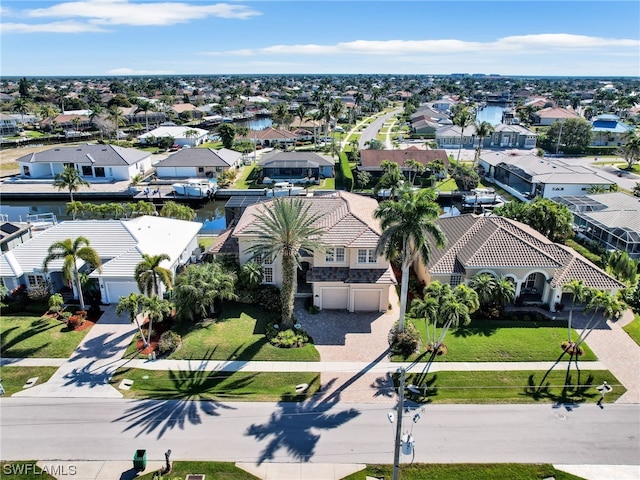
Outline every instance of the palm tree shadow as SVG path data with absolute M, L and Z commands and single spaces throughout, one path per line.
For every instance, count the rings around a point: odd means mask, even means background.
M 112 422 L 129 422 L 122 432 L 138 430 L 136 436 L 147 435 L 157 432 L 157 439 L 161 438 L 169 431 L 175 428 L 184 429 L 187 424 L 196 425 L 202 423 L 202 415 L 217 416 L 220 409 L 233 409 L 235 408 L 210 398 L 214 395 L 220 396 L 212 392 L 225 380 L 225 390 L 233 392 L 238 389 L 242 389 L 251 383 L 256 374 L 250 375 L 232 382 L 227 381 L 235 372 L 213 372 L 203 369 L 214 352 L 210 352 L 194 369 L 189 362 L 189 368 L 185 370 L 169 371 L 171 385 L 163 389 L 154 390 L 149 399 L 137 401 L 121 416 L 117 418 Z M 234 397 L 237 398 L 238 394 L 234 392 Z
M 13 338 L 9 339 L 9 335 L 16 330 L 20 330 L 18 326 L 10 328 L 0 334 L 0 350 L 5 357 L 8 353 L 13 357 L 25 358 L 48 346 L 50 342 L 41 345 L 36 347 L 26 348 L 16 348 L 20 343 L 39 333 L 43 333 L 59 326 L 54 323 L 48 324 L 40 318 L 32 321 L 29 328 L 24 330 Z M 60 325 L 64 328 L 64 324 Z
M 270 439 L 259 457 L 258 464 L 274 459 L 277 451 L 283 449 L 296 460 L 306 462 L 310 461 L 314 454 L 315 448 L 321 436 L 315 431 L 322 430 L 335 429 L 359 415 L 359 411 L 352 408 L 335 412 L 330 412 L 338 403 L 340 395 L 331 395 L 323 399 L 319 395 L 302 402 L 293 402 L 283 401 L 278 403 L 279 410 L 272 413 L 268 422 L 261 424 L 252 424 L 247 430 L 245 435 L 254 437 L 260 441 Z M 327 383 L 326 388 L 330 388 L 333 381 Z

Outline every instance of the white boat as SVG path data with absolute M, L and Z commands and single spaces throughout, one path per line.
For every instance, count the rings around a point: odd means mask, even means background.
M 503 205 L 505 201 L 503 197 L 496 193 L 495 189 L 491 188 L 477 188 L 462 197 L 462 208 L 478 208 L 482 207 L 487 208 L 494 208 Z
M 177 195 L 189 198 L 209 198 L 217 191 L 217 183 L 204 179 L 194 178 L 192 179 L 188 179 L 182 182 L 172 184 L 172 188 Z

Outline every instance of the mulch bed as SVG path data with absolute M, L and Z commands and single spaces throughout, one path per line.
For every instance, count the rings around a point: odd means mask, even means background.
M 77 325 L 73 328 L 69 328 L 69 326 L 67 323 L 67 331 L 83 331 L 88 329 L 94 326 L 102 315 L 104 311 L 100 310 L 98 311 L 88 311 L 85 319 L 82 325 Z M 51 313 L 47 312 L 42 316 L 46 318 L 51 318 L 58 319 L 62 322 L 57 313 Z
M 170 330 L 172 326 L 172 320 L 166 319 L 161 322 L 154 322 L 153 326 L 154 334 L 151 338 L 148 346 L 145 349 L 143 340 L 138 336 L 136 344 L 136 348 L 140 354 L 147 355 L 157 350 L 160 337 L 164 332 Z M 146 318 L 142 328 L 146 338 L 148 330 L 148 322 Z

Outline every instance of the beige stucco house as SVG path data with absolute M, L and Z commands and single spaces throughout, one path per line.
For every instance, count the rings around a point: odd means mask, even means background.
M 325 230 L 320 239 L 327 247 L 322 251 L 302 252 L 302 269 L 298 274 L 298 296 L 312 296 L 314 305 L 321 309 L 346 310 L 350 312 L 365 311 L 387 311 L 389 303 L 389 289 L 397 282 L 387 259 L 374 254 L 381 231 L 378 221 L 372 217 L 378 204 L 374 199 L 342 191 L 326 194 L 303 197 L 303 201 L 309 205 L 310 214 L 323 214 L 315 224 Z M 266 201 L 246 208 L 234 229 L 224 233 L 212 247 L 211 253 L 231 253 L 237 255 L 240 264 L 252 261 L 252 255 L 247 251 L 256 239 L 250 232 L 256 221 L 266 210 L 272 207 L 274 201 Z M 282 286 L 281 258 L 268 259 L 259 259 L 263 267 L 264 283 Z
M 556 304 L 563 303 L 563 287 L 571 279 L 583 280 L 587 286 L 615 293 L 625 286 L 570 248 L 554 243 L 525 224 L 497 216 L 477 216 L 469 214 L 453 217 L 440 218 L 437 222 L 447 237 L 445 248 L 438 248 L 433 244 L 429 263 L 415 265 L 417 276 L 426 283 L 435 280 L 455 286 L 469 281 L 473 276 L 483 273 L 506 277 L 514 283 L 516 298 L 521 297 L 528 302 L 548 305 L 551 311 L 556 311 Z

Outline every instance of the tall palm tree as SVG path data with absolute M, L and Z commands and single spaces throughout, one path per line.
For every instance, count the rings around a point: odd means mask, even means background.
M 598 323 L 602 316 L 607 320 L 618 318 L 623 310 L 622 305 L 615 295 L 605 291 L 592 288 L 588 288 L 586 297 L 588 301 L 586 311 L 591 311 L 592 315 L 580 333 L 574 347 L 576 351 L 582 345 Z
M 483 142 L 485 138 L 491 135 L 495 130 L 491 122 L 483 121 L 477 125 L 476 132 L 478 139 L 478 146 L 476 149 L 473 166 L 475 167 L 478 163 L 480 158 L 483 146 Z
M 286 118 L 289 114 L 288 105 L 284 102 L 277 104 L 275 108 L 272 113 L 273 120 L 277 127 L 281 127 L 286 123 Z
M 572 344 L 572 336 L 571 332 L 572 328 L 572 321 L 574 306 L 576 302 L 582 302 L 585 300 L 587 292 L 587 288 L 583 280 L 572 279 L 565 283 L 564 288 L 568 290 L 572 295 L 572 299 L 569 314 L 567 327 L 568 331 L 568 337 L 567 337 L 569 344 Z
M 138 317 L 141 312 L 144 297 L 141 295 L 133 292 L 127 296 L 121 296 L 116 307 L 116 314 L 121 315 L 127 313 L 131 322 L 132 323 L 136 323 L 140 336 L 146 348 L 149 344 L 149 338 L 146 338 L 142 330 Z
M 109 109 L 108 114 L 108 118 L 113 122 L 115 131 L 116 139 L 116 144 L 119 144 L 119 127 L 125 125 L 125 121 L 124 116 L 122 112 L 118 106 L 114 105 Z
M 296 285 L 296 272 L 301 266 L 300 250 L 310 251 L 321 250 L 325 247 L 319 239 L 325 230 L 317 224 L 323 214 L 310 212 L 311 205 L 300 198 L 283 197 L 275 200 L 266 208 L 262 208 L 260 213 L 253 225 L 246 233 L 258 237 L 247 251 L 255 257 L 270 258 L 274 259 L 281 258 L 282 264 L 282 285 L 281 289 L 282 311 L 282 329 L 289 329 L 293 324 L 293 310 Z
M 398 200 L 391 199 L 381 203 L 374 213 L 374 218 L 380 220 L 382 233 L 379 238 L 376 253 L 390 259 L 394 257 L 400 250 L 402 257 L 401 268 L 402 272 L 399 319 L 398 326 L 399 331 L 403 333 L 405 319 L 408 293 L 409 273 L 414 261 L 420 258 L 427 265 L 431 251 L 431 242 L 429 236 L 433 237 L 438 248 L 444 246 L 446 239 L 444 233 L 434 221 L 439 215 L 439 207 L 435 200 L 435 193 L 427 189 L 415 191 L 407 184 L 403 184 L 398 193 Z
M 47 255 L 43 262 L 44 271 L 47 272 L 50 262 L 57 260 L 63 260 L 62 272 L 63 280 L 69 283 L 74 283 L 78 293 L 80 308 L 84 310 L 85 306 L 78 264 L 79 259 L 83 261 L 92 267 L 101 271 L 101 260 L 99 255 L 96 250 L 91 247 L 89 241 L 86 237 L 80 236 L 74 240 L 68 239 L 57 241 L 50 245 Z
M 383 160 L 380 165 L 383 172 L 383 174 L 378 181 L 373 189 L 373 193 L 377 196 L 380 191 L 385 189 L 389 190 L 389 198 L 391 199 L 395 198 L 397 190 L 403 185 L 405 179 L 398 164 L 387 160 Z
M 140 99 L 142 100 L 138 100 L 137 105 L 140 111 L 145 113 L 145 132 L 149 132 L 148 112 L 154 108 L 154 106 L 152 102 L 145 100 Z
M 134 275 L 136 281 L 141 292 L 149 296 L 160 294 L 160 284 L 162 284 L 168 289 L 172 289 L 173 279 L 173 275 L 171 271 L 159 265 L 163 262 L 170 260 L 169 255 L 164 253 L 158 255 L 142 254 L 142 261 L 137 264 Z
M 67 188 L 70 194 L 70 201 L 74 203 L 73 192 L 77 192 L 81 186 L 91 187 L 89 183 L 83 179 L 74 166 L 69 165 L 69 166 L 64 167 L 63 171 L 55 176 L 53 186 L 61 190 Z
M 473 115 L 469 109 L 465 107 L 458 111 L 456 115 L 455 114 L 452 121 L 455 125 L 461 128 L 459 147 L 458 151 L 457 162 L 459 163 L 464 134 L 465 129 L 473 123 Z
M 154 320 L 159 321 L 163 320 L 165 316 L 170 314 L 172 309 L 171 303 L 167 300 L 159 298 L 156 294 L 150 297 L 142 296 L 142 307 L 149 319 L 148 330 L 147 345 L 150 340 L 153 332 L 152 326 Z

